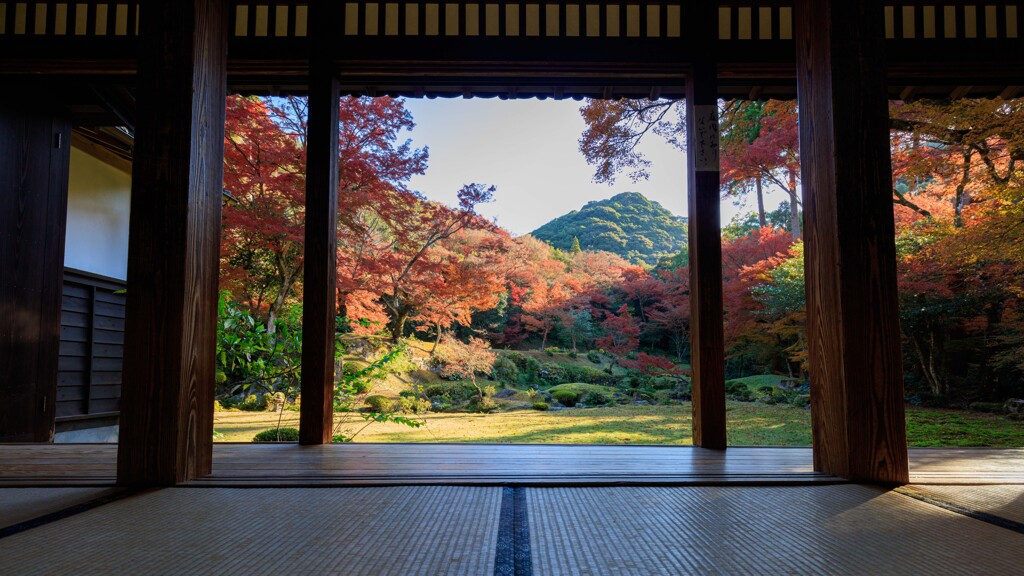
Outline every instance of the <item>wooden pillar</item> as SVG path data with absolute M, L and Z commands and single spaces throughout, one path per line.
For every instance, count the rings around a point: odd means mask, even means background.
M 303 331 L 300 420 L 300 444 L 322 444 L 331 442 L 333 425 L 334 361 L 336 320 L 337 237 L 339 128 L 339 84 L 331 49 L 331 23 L 336 21 L 336 5 L 327 5 L 321 2 L 310 5 L 310 20 L 313 24 L 311 42 L 306 179 L 305 253 L 303 295 Z
M 797 54 L 801 165 L 804 200 L 806 279 L 814 457 L 815 470 L 859 481 L 902 484 L 908 481 L 897 292 L 887 104 L 883 38 L 883 2 L 879 0 L 799 0 L 796 7 Z
M 717 67 L 712 63 L 699 62 L 694 64 L 686 83 L 687 149 L 689 225 L 689 266 L 690 274 L 693 437 L 693 445 L 722 450 L 726 445 L 722 283 L 719 176 L 717 86 Z
M 60 328 L 60 316 L 67 201 L 70 136 L 70 123 L 55 105 L 47 102 L 45 95 L 25 86 L 11 85 L 0 96 L 0 399 L 0 442 L 49 442 L 53 440 Z
M 136 134 L 132 184 L 124 364 L 118 459 L 118 482 L 124 485 L 172 485 L 210 473 L 212 464 L 212 422 L 223 157 L 226 85 L 227 0 L 159 0 L 147 2 L 141 14 Z

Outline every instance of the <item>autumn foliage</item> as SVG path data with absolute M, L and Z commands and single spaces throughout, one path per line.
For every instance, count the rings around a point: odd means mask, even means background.
M 684 375 L 689 356 L 689 276 L 685 251 L 652 267 L 640 267 L 606 251 L 558 250 L 530 236 L 515 237 L 478 215 L 476 208 L 497 193 L 492 186 L 470 183 L 459 190 L 457 206 L 439 204 L 408 188 L 409 178 L 426 170 L 429 155 L 403 139 L 414 122 L 400 99 L 344 98 L 340 103 L 338 270 L 339 331 L 395 341 L 407 337 L 448 342 L 449 369 L 472 380 L 488 373 L 495 357 L 490 347 L 547 349 L 554 345 L 572 353 L 599 349 L 621 370 L 648 377 Z M 893 199 L 899 261 L 899 292 L 909 390 L 939 398 L 998 400 L 1024 393 L 1024 316 L 1021 311 L 1024 281 L 1024 101 L 976 100 L 947 103 L 892 104 Z M 724 325 L 729 376 L 774 373 L 804 379 L 807 367 L 796 106 L 793 102 L 723 102 L 722 107 L 722 194 L 727 200 L 754 198 L 757 211 L 725 228 L 723 236 Z M 301 303 L 303 262 L 305 118 L 303 99 L 230 98 L 225 148 L 225 199 L 222 250 L 222 287 L 271 330 L 283 310 Z M 591 101 L 581 110 L 588 127 L 578 143 L 599 181 L 612 182 L 618 174 L 644 179 L 648 165 L 634 145 L 646 134 L 658 135 L 682 143 L 682 111 L 679 102 Z M 790 199 L 775 213 L 765 208 L 763 196 L 772 187 Z

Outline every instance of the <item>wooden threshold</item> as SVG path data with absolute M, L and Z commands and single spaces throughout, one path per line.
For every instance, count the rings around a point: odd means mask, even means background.
M 186 484 L 199 487 L 249 487 L 449 485 L 598 486 L 636 485 L 797 485 L 842 483 L 842 479 L 813 472 L 810 447 L 733 447 L 721 452 L 688 446 L 532 445 L 514 444 L 348 444 L 301 446 L 294 444 L 224 444 L 215 444 L 213 474 Z M 117 447 L 113 444 L 0 444 L 0 486 L 109 486 L 115 484 Z M 917 484 L 1024 484 L 1024 449 L 910 449 L 911 482 Z

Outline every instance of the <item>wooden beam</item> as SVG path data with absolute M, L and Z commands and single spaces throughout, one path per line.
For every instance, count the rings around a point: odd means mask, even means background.
M 124 368 L 118 458 L 118 482 L 124 485 L 172 485 L 210 474 L 212 463 L 212 422 L 223 157 L 226 85 L 227 0 L 159 0 L 148 3 L 141 13 L 136 141 L 132 183 Z
M 909 481 L 905 434 L 901 353 L 898 313 L 888 118 L 883 39 L 883 0 L 798 0 L 796 7 L 796 22 L 801 161 L 805 225 L 805 271 L 815 470 L 863 482 L 902 483 Z
M 336 318 L 337 239 L 339 127 L 339 81 L 333 60 L 327 57 L 331 23 L 337 15 L 337 3 L 320 3 L 310 5 L 310 20 L 313 24 L 311 44 L 306 180 L 305 252 L 303 301 L 303 331 L 300 421 L 300 443 L 305 444 L 322 444 L 331 442 L 333 426 L 334 361 Z
M 967 96 L 967 95 L 973 88 L 973 86 L 959 86 L 950 92 L 949 98 L 954 100 L 961 99 Z
M 1024 87 L 1020 86 L 1007 86 L 999 95 L 998 97 L 1005 100 L 1013 99 L 1017 97 L 1024 89 Z
M 20 84 L 0 93 L 0 399 L 0 442 L 51 442 L 54 433 L 62 287 L 71 127 L 66 115 L 45 97 L 45 93 Z
M 723 449 L 726 445 L 721 242 L 720 215 L 717 86 L 715 65 L 708 63 L 695 64 L 686 84 L 687 168 L 689 218 L 689 252 L 691 323 L 690 329 L 692 376 L 693 444 L 708 448 Z
M 900 93 L 899 97 L 901 101 L 906 102 L 911 102 L 913 99 L 917 91 L 917 86 L 906 86 Z

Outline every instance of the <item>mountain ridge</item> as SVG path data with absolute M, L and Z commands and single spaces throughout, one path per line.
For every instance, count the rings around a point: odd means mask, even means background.
M 561 250 L 569 251 L 572 246 L 574 238 L 578 238 L 580 247 L 585 250 L 602 250 L 617 254 L 636 264 L 655 266 L 661 258 L 677 254 L 686 247 L 687 231 L 686 218 L 674 215 L 660 204 L 647 198 L 642 193 L 626 191 L 605 200 L 591 201 L 580 208 L 553 219 L 529 234 Z

